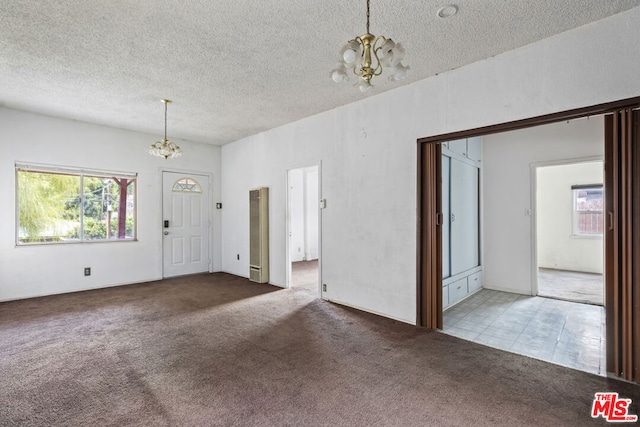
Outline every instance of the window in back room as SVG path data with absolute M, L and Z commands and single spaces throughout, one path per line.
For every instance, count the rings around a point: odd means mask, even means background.
M 603 202 L 603 184 L 594 184 L 592 185 L 573 185 L 572 188 L 574 204 L 573 215 L 573 234 L 577 236 L 601 236 L 603 232 Z
M 17 214 L 16 241 L 18 245 L 53 243 L 74 243 L 87 242 L 136 240 L 136 190 L 137 174 L 131 173 L 100 171 L 66 167 L 25 164 L 16 164 L 16 204 Z

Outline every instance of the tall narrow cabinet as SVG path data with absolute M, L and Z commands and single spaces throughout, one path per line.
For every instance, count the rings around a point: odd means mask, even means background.
M 482 273 L 480 245 L 480 188 L 482 141 L 480 137 L 452 141 L 442 144 L 442 238 L 443 308 L 447 308 L 482 288 Z

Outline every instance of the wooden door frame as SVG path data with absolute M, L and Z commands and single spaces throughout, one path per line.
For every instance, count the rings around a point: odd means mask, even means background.
M 425 146 L 460 139 L 517 130 L 590 116 L 611 113 L 622 109 L 640 107 L 640 96 L 621 100 L 504 123 L 444 134 L 417 139 L 417 289 L 416 325 L 431 329 L 442 329 L 442 261 L 441 229 L 437 224 L 437 213 L 441 206 L 437 201 L 441 199 L 441 185 L 437 178 L 440 162 L 425 153 L 431 150 Z M 433 242 L 437 242 L 435 251 L 428 250 L 430 245 L 433 249 Z M 432 179 L 425 179 L 425 173 L 431 173 Z M 436 188 L 424 188 L 434 183 Z M 431 171 L 435 167 L 435 174 Z M 605 242 L 605 252 L 607 247 Z
M 640 111 L 632 107 L 619 110 L 605 117 L 606 138 L 605 151 L 605 160 L 610 165 L 606 169 L 605 181 L 611 184 L 605 188 L 605 198 L 607 218 L 605 232 L 608 239 L 606 243 L 606 258 L 605 280 L 608 285 L 606 291 L 607 300 L 615 302 L 607 306 L 607 372 L 630 381 L 640 382 L 640 352 L 637 347 L 640 342 L 640 252 L 640 173 L 640 147 L 638 147 L 638 127 L 640 123 Z

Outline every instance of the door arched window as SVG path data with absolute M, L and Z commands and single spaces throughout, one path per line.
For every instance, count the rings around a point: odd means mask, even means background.
M 200 184 L 196 180 L 184 177 L 177 180 L 172 187 L 172 191 L 175 192 L 198 193 L 202 192 Z

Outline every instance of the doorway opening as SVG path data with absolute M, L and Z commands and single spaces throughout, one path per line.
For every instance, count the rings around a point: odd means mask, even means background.
M 605 293 L 606 307 L 602 327 L 606 334 L 606 374 L 640 383 L 640 353 L 638 344 L 640 340 L 640 329 L 635 321 L 640 315 L 640 293 L 637 286 L 640 279 L 640 241 L 636 232 L 640 226 L 640 153 L 639 145 L 640 96 L 596 105 L 468 130 L 418 139 L 417 192 L 418 203 L 417 258 L 417 325 L 432 329 L 443 329 L 442 254 L 442 218 L 440 144 L 443 142 L 478 136 L 497 135 L 512 131 L 604 114 L 604 159 L 606 164 L 604 181 L 605 223 L 604 238 L 605 250 Z M 508 243 L 514 236 L 508 235 L 506 245 L 497 241 L 484 223 L 483 234 L 486 238 L 483 246 L 488 253 L 489 235 L 498 248 L 505 248 L 504 255 L 510 257 L 517 254 Z M 515 162 L 503 162 L 492 167 L 484 162 L 484 170 L 495 170 L 504 182 L 511 182 L 501 173 L 516 167 Z M 516 206 L 514 219 L 530 216 L 531 207 Z M 498 160 L 503 159 L 507 152 L 514 154 L 514 145 L 504 144 Z M 490 269 L 485 261 L 485 285 L 494 281 L 489 274 Z M 498 191 L 488 196 L 499 202 L 504 199 L 504 195 Z M 530 250 L 527 258 L 529 283 L 532 275 Z M 509 271 L 511 264 L 497 256 L 497 260 Z M 498 228 L 502 226 L 503 215 L 496 215 Z M 566 158 L 576 157 L 574 152 L 564 152 Z M 559 149 L 553 145 L 548 151 L 558 154 Z M 538 139 L 539 145 L 543 146 L 549 141 Z M 509 283 L 518 283 L 513 275 L 509 279 Z M 603 308 L 598 306 L 579 304 L 584 307 Z M 559 303 L 576 304 L 565 301 L 550 300 Z M 530 235 L 531 229 L 521 235 Z
M 545 298 L 538 295 L 536 239 L 539 251 L 550 257 L 550 250 L 575 238 L 577 244 L 592 242 L 600 245 L 600 251 L 590 255 L 599 258 L 596 264 L 603 265 L 603 239 L 572 236 L 574 189 L 581 200 L 586 197 L 581 190 L 583 185 L 602 187 L 602 156 L 604 152 L 604 119 L 600 117 L 587 120 L 572 120 L 483 136 L 466 138 L 467 150 L 459 156 L 452 141 L 441 144 L 442 259 L 443 332 L 467 340 L 599 375 L 605 375 L 605 314 L 602 306 Z M 480 259 L 475 256 L 462 272 L 452 271 L 453 277 L 449 279 L 447 261 L 462 257 L 468 252 L 478 253 L 477 235 L 480 235 Z M 464 239 L 456 243 L 452 238 L 451 228 L 461 225 L 463 210 L 466 214 L 479 212 L 470 222 L 475 228 L 465 228 Z M 451 167 L 457 157 L 458 161 L 478 168 L 479 182 L 466 179 Z M 589 159 L 584 173 L 579 166 L 571 168 L 567 159 L 577 155 L 583 160 Z M 556 250 L 574 261 L 567 252 L 577 252 L 579 247 L 565 247 Z M 575 230 L 585 232 L 603 230 L 596 217 L 594 227 Z M 538 217 L 538 208 L 545 204 L 550 218 Z M 557 266 L 575 270 L 584 268 L 565 263 Z M 560 218 L 564 213 L 559 204 L 565 204 L 567 218 Z M 535 230 L 537 221 L 541 224 L 537 240 Z M 535 185 L 536 171 L 542 185 Z M 549 172 L 565 166 L 553 176 Z M 587 253 L 586 249 L 579 257 L 584 261 Z M 600 297 L 604 287 L 600 279 Z M 456 210 L 451 207 L 458 198 Z M 553 228 L 544 235 L 545 227 Z M 560 197 L 551 191 L 558 190 Z
M 319 199 L 320 184 L 319 177 L 319 166 L 314 166 L 294 169 L 287 171 L 287 287 L 292 288 L 307 290 L 320 296 L 319 260 L 320 256 Z
M 603 239 L 604 225 L 604 209 L 603 184 L 604 164 L 602 159 L 590 161 L 569 161 L 553 165 L 541 165 L 532 167 L 532 181 L 534 197 L 536 202 L 534 243 L 536 248 L 534 255 L 534 293 L 539 296 L 602 306 L 604 305 L 604 243 Z

